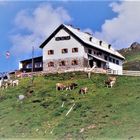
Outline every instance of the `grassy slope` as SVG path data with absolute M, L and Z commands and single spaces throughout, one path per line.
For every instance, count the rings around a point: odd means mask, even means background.
M 0 91 L 0 138 L 30 138 L 37 139 L 41 138 L 54 139 L 68 139 L 72 138 L 77 139 L 116 139 L 114 138 L 123 139 L 133 138 L 136 139 L 140 139 L 140 113 L 139 109 L 140 105 L 140 77 L 127 77 L 123 76 L 117 77 L 117 82 L 115 86 L 111 89 L 104 87 L 104 80 L 106 79 L 106 75 L 95 75 L 93 74 L 91 80 L 87 79 L 86 74 L 80 73 L 75 74 L 71 74 L 51 75 L 51 76 L 35 78 L 33 87 L 28 86 L 30 82 L 28 78 L 21 81 L 19 87 L 7 89 L 7 90 Z M 55 91 L 55 82 L 61 82 L 68 83 L 73 81 L 79 84 L 78 88 L 72 91 Z M 34 91 L 33 95 L 29 97 L 22 103 L 17 100 L 17 96 L 20 94 L 26 94 L 33 89 Z M 87 95 L 79 95 L 78 93 L 79 87 L 86 86 L 90 89 Z M 75 106 L 68 116 L 64 116 L 73 104 L 75 101 Z M 64 107 L 61 107 L 63 101 L 65 102 Z M 83 127 L 84 130 L 81 134 L 80 131 Z M 34 103 L 32 102 L 38 99 L 38 102 Z M 95 128 L 88 128 L 92 125 Z

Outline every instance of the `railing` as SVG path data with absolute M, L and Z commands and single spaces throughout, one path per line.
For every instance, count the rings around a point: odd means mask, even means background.
M 123 70 L 123 75 L 130 76 L 140 76 L 140 71 L 135 71 Z

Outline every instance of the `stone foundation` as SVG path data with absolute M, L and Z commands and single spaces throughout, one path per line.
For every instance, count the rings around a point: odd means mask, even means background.
M 88 60 L 82 57 L 83 58 L 79 58 L 75 57 L 77 58 L 71 58 L 59 59 L 55 60 L 57 59 L 50 59 L 43 62 L 43 71 L 47 73 L 51 73 L 62 72 L 75 70 L 74 71 L 81 69 L 85 69 L 83 68 L 88 67 Z M 73 60 L 77 60 L 78 61 L 78 65 L 71 65 L 71 61 Z M 65 61 L 66 63 L 66 65 L 64 66 L 59 66 L 59 64 L 61 61 Z M 54 67 L 48 67 L 48 63 L 50 62 L 54 62 Z

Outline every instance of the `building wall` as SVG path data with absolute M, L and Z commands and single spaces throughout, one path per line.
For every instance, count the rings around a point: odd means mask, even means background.
M 89 48 L 85 47 L 74 38 L 70 35 L 63 29 L 61 29 L 47 44 L 43 49 L 43 71 L 47 72 L 51 72 L 64 71 L 70 69 L 77 69 L 81 68 L 88 67 L 88 59 L 87 52 L 88 54 L 88 49 L 91 49 L 92 51 L 92 55 L 98 56 L 99 57 L 103 59 L 105 59 L 104 56 L 107 55 L 108 57 L 108 64 L 109 68 L 115 71 L 115 74 L 122 74 L 122 60 L 121 60 L 116 57 L 115 59 L 115 57 L 98 50 L 97 50 L 94 48 Z M 66 36 L 70 36 L 70 39 L 68 40 L 62 40 L 56 41 L 55 38 L 58 37 L 63 37 Z M 117 64 L 113 62 L 109 61 L 109 57 L 113 58 L 112 59 L 118 60 L 119 62 L 119 64 Z M 78 60 L 78 65 L 71 65 L 71 62 L 73 59 Z M 64 60 L 66 61 L 66 65 L 64 66 L 59 66 L 60 61 L 62 61 Z M 68 49 L 68 53 L 63 54 L 61 50 L 65 48 Z M 72 52 L 72 48 L 78 48 L 78 52 L 74 53 Z M 48 55 L 48 51 L 50 50 L 54 50 L 54 54 L 50 55 Z M 54 66 L 53 67 L 49 67 L 48 64 L 50 62 L 54 62 Z M 97 55 L 98 52 L 101 52 L 101 55 Z M 104 65 L 105 64 L 102 64 L 102 68 Z
M 87 56 L 84 50 L 84 47 L 74 38 L 68 34 L 65 30 L 61 29 L 48 43 L 43 49 L 43 71 L 51 71 L 66 70 L 70 68 L 80 68 L 84 67 L 85 59 L 83 58 Z M 58 37 L 62 37 L 65 36 L 70 36 L 70 39 L 68 40 L 64 40 L 56 41 L 55 38 Z M 74 59 L 78 60 L 78 65 L 72 66 L 71 63 L 71 61 Z M 67 61 L 66 62 L 66 66 L 59 66 L 59 62 L 63 60 Z M 64 49 L 64 48 L 68 49 L 68 53 L 62 54 L 62 49 Z M 54 67 L 48 67 L 48 63 L 50 62 L 54 62 Z M 54 50 L 54 54 L 50 55 L 48 55 L 48 51 L 50 50 Z M 72 48 L 78 48 L 78 52 L 73 53 L 72 50 Z
M 122 64 L 123 66 L 123 61 L 119 59 L 116 59 L 119 61 L 119 65 L 117 64 L 115 64 L 111 62 L 109 62 L 109 68 L 113 70 L 114 70 L 113 73 L 114 74 L 122 75 L 123 71 L 123 67 Z M 111 57 L 114 58 L 116 57 Z
M 66 66 L 59 66 L 59 62 L 63 59 L 53 59 L 44 61 L 43 64 L 44 67 L 43 68 L 44 72 L 51 73 L 55 73 L 59 71 L 59 72 L 63 72 L 67 70 L 74 69 L 72 70 L 77 70 L 81 69 L 85 67 L 87 67 L 88 62 L 87 59 L 86 59 L 82 57 L 81 58 L 79 57 L 75 57 L 73 58 L 65 58 L 66 64 Z M 71 63 L 72 59 L 78 60 L 78 65 L 72 65 Z M 51 61 L 55 62 L 54 63 L 54 67 L 48 67 L 48 63 Z
M 108 65 L 110 69 L 114 70 L 113 73 L 116 74 L 122 75 L 122 70 L 123 72 L 122 67 L 123 69 L 122 65 L 123 61 L 122 60 L 118 58 L 107 54 L 101 51 L 94 49 L 95 48 L 85 48 L 85 49 L 86 52 L 87 54 L 89 49 L 93 51 L 92 52 L 91 54 L 99 57 L 103 59 L 104 59 L 105 54 L 108 58 L 106 61 L 108 62 Z M 113 63 L 113 59 L 115 59 L 115 63 L 117 60 L 119 63 L 120 64 Z M 109 61 L 109 56 L 112 60 L 112 62 Z M 97 55 L 97 53 L 98 53 L 101 52 L 101 55 Z M 102 68 L 104 66 L 102 62 Z

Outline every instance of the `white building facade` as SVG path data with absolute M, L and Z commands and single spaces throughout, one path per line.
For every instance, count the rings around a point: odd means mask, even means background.
M 78 29 L 62 24 L 39 46 L 43 49 L 43 71 L 49 73 L 53 73 L 61 71 L 61 72 L 69 70 L 77 70 L 85 68 L 93 68 L 91 67 L 100 68 L 105 70 L 109 69 L 111 70 L 116 74 L 122 74 L 122 65 L 125 58 L 111 47 L 111 45 L 106 43 L 103 41 L 97 39 L 90 34 L 88 33 L 83 32 Z

